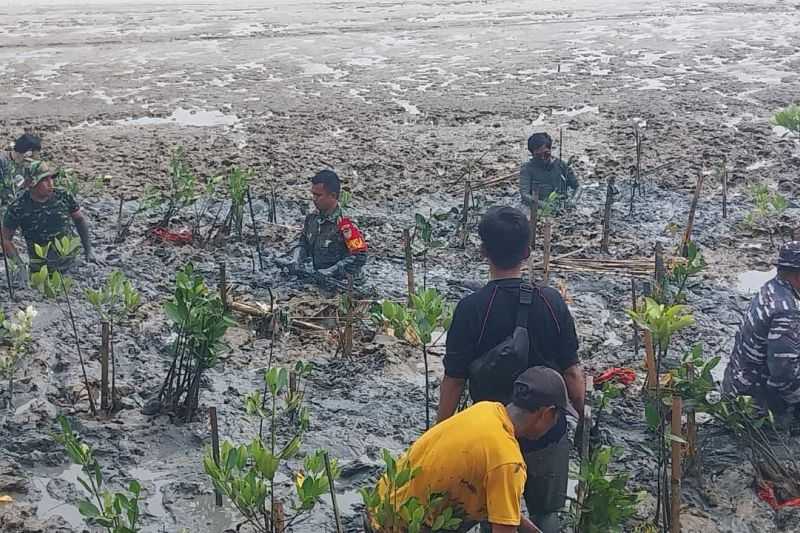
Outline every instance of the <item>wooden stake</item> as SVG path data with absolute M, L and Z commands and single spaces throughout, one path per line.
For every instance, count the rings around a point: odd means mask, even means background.
M 705 176 L 701 173 L 698 178 L 691 206 L 690 208 L 688 221 L 682 244 L 681 251 L 684 257 L 688 256 L 688 242 L 691 240 L 696 211 L 701 193 Z
M 463 198 L 461 227 L 462 235 L 462 247 L 465 247 L 468 236 L 469 207 L 471 194 L 471 185 L 469 180 L 465 180 L 464 194 Z
M 343 333 L 342 350 L 343 357 L 349 358 L 352 354 L 353 344 L 353 324 L 355 304 L 353 298 L 353 276 L 348 274 L 348 287 L 347 296 L 348 302 Z
M 693 463 L 697 455 L 697 435 L 696 412 L 693 406 L 689 405 L 687 408 L 687 458 Z M 695 377 L 693 365 L 690 361 L 687 365 L 688 378 L 691 384 Z
M 100 352 L 101 374 L 101 409 L 107 413 L 110 411 L 109 406 L 110 402 L 109 375 L 110 332 L 110 326 L 109 322 L 105 320 L 101 322 L 101 343 Z
M 2 254 L 9 296 L 10 301 L 16 301 L 11 276 L 10 266 L 6 252 L 6 247 L 5 238 L 3 234 L 3 221 L 4 215 L 0 215 L 0 252 Z
M 658 379 L 656 367 L 654 344 L 651 330 L 644 329 L 643 336 L 645 351 L 645 359 L 646 375 L 645 390 L 655 389 Z
M 535 250 L 536 246 L 537 229 L 538 219 L 538 210 L 539 204 L 538 191 L 535 187 L 532 192 L 532 202 L 530 206 L 530 215 L 529 219 L 530 227 L 530 242 L 531 254 Z
M 639 329 L 638 325 L 636 321 L 632 321 L 633 329 L 634 354 L 637 359 L 639 355 Z M 636 282 L 635 278 L 631 278 L 632 309 L 634 311 L 638 311 L 638 299 L 637 295 Z
M 723 160 L 722 177 L 722 203 L 723 201 L 722 209 L 722 213 L 723 219 L 726 219 L 728 214 L 727 204 L 728 202 L 728 176 L 727 165 L 725 160 Z
M 563 128 L 559 128 L 559 159 L 563 161 Z
M 334 515 L 336 530 L 337 533 L 342 533 L 342 528 L 339 510 L 334 485 L 334 479 L 328 453 L 327 451 L 323 451 L 323 456 L 325 464 L 326 475 L 328 479 L 331 498 Z
M 219 265 L 219 294 L 223 304 L 224 309 L 227 310 L 228 308 L 228 292 L 226 270 L 226 265 L 224 261 Z
M 263 270 L 264 266 L 260 240 L 260 235 L 254 214 L 252 199 L 249 185 L 246 190 L 247 197 L 253 230 L 256 243 L 256 250 L 258 255 L 259 263 L 259 269 Z M 273 190 L 273 196 L 274 194 L 274 188 Z M 273 203 L 274 201 L 274 195 L 273 197 Z
M 603 221 L 603 231 L 601 245 L 601 251 L 606 254 L 609 254 L 608 243 L 609 245 L 610 228 L 611 216 L 614 197 L 614 189 L 615 179 L 613 175 L 608 178 L 606 198 Z
M 543 227 L 543 237 L 544 241 L 543 246 L 543 282 L 546 286 L 549 282 L 550 268 L 551 240 L 552 227 L 550 222 L 546 222 Z
M 415 292 L 415 285 L 413 261 L 412 246 L 410 232 L 407 228 L 403 230 L 403 235 L 405 258 L 405 265 L 407 277 L 408 303 L 409 308 L 413 304 L 412 296 Z
M 583 421 L 583 428 L 580 452 L 580 467 L 582 474 L 589 468 L 590 454 L 590 436 L 592 425 L 592 414 L 590 405 L 587 401 L 584 406 Z M 577 488 L 576 495 L 576 506 L 575 517 L 576 527 L 575 532 L 580 527 L 583 504 L 586 496 L 586 488 L 584 482 L 580 481 Z M 586 376 L 586 398 L 590 398 L 594 388 L 592 376 Z
M 663 255 L 663 248 L 660 242 L 656 244 L 655 251 L 655 280 L 656 284 L 655 289 L 656 299 L 663 297 L 664 284 L 666 276 L 666 268 Z
M 118 214 L 117 227 L 117 231 L 116 235 L 115 242 L 121 242 L 122 236 L 122 230 L 123 224 L 122 220 L 123 214 L 124 196 L 120 196 L 119 201 Z
M 218 467 L 220 463 L 219 436 L 218 427 L 217 412 L 216 407 L 209 407 L 209 417 L 211 429 L 212 443 L 212 449 L 213 459 Z M 216 506 L 221 507 L 223 504 L 222 495 L 215 487 L 215 500 Z
M 672 464 L 671 477 L 671 533 L 680 533 L 681 529 L 680 520 L 681 496 L 682 458 L 682 445 L 680 441 L 673 439 L 671 443 L 671 447 L 672 455 L 671 460 Z M 676 394 L 672 396 L 672 412 L 671 429 L 673 437 L 682 440 L 682 398 Z

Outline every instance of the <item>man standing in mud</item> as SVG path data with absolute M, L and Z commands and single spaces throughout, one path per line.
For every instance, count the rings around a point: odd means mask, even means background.
M 23 183 L 31 178 L 30 165 L 25 164 L 25 158 L 38 159 L 41 148 L 40 138 L 30 134 L 24 134 L 17 139 L 12 149 L 0 153 L 0 205 L 8 205 L 14 200 L 17 190 Z
M 54 187 L 55 168 L 45 163 L 36 162 L 32 167 L 35 174 L 29 182 L 32 186 L 17 197 L 9 207 L 4 217 L 2 231 L 4 251 L 10 259 L 22 266 L 18 253 L 13 243 L 13 238 L 16 231 L 20 228 L 26 241 L 31 271 L 38 271 L 45 262 L 49 268 L 64 270 L 72 263 L 71 259 L 61 258 L 51 246 L 46 261 L 39 260 L 35 252 L 35 244 L 44 247 L 56 239 L 72 233 L 68 225 L 69 218 L 73 222 L 83 245 L 85 258 L 88 262 L 99 263 L 93 253 L 88 223 L 72 195 L 65 191 Z M 26 268 L 18 268 L 20 282 L 24 279 Z
M 573 406 L 578 413 L 583 413 L 585 394 L 584 375 L 577 356 L 578 342 L 573 319 L 567 306 L 557 291 L 547 287 L 532 287 L 521 279 L 521 267 L 530 254 L 529 243 L 530 233 L 528 220 L 519 210 L 509 207 L 495 207 L 488 210 L 479 223 L 482 255 L 489 261 L 490 281 L 485 287 L 461 300 L 456 308 L 447 338 L 438 420 L 443 422 L 453 415 L 468 379 L 471 399 L 475 402 L 487 400 L 505 402 L 511 393 L 514 377 L 526 368 L 540 365 L 552 368 L 563 376 Z M 520 445 L 527 467 L 528 475 L 524 496 L 532 519 L 544 533 L 556 533 L 562 530 L 558 514 L 565 505 L 570 451 L 566 419 L 561 416 L 554 427 L 539 439 L 520 438 Z
M 540 533 L 540 529 L 521 513 L 521 498 L 526 486 L 526 465 L 517 439 L 537 440 L 550 431 L 565 414 L 577 416 L 569 400 L 565 383 L 560 374 L 552 369 L 541 366 L 528 369 L 514 380 L 508 404 L 487 401 L 479 403 L 441 422 L 422 435 L 398 461 L 399 469 L 407 467 L 418 469 L 418 474 L 392 494 L 386 495 L 389 480 L 385 477 L 379 482 L 377 490 L 381 498 L 388 498 L 398 506 L 413 496 L 424 503 L 431 494 L 438 494 L 462 521 L 456 532 L 467 532 L 478 523 L 488 523 L 491 533 Z M 373 515 L 365 528 L 368 532 L 379 525 Z
M 522 202 L 530 207 L 533 201 L 533 195 L 536 190 L 540 204 L 546 202 L 554 192 L 560 200 L 568 200 L 573 201 L 578 196 L 579 184 L 573 171 L 562 159 L 552 157 L 552 139 L 548 133 L 540 132 L 530 136 L 527 143 L 532 158 L 522 165 L 520 173 L 520 191 Z
M 367 246 L 364 236 L 352 220 L 343 215 L 339 202 L 341 184 L 338 175 L 330 170 L 321 170 L 311 180 L 311 194 L 317 211 L 306 216 L 302 232 L 291 245 L 289 256 L 278 260 L 278 263 L 287 268 L 292 272 L 304 272 L 310 267 L 318 274 L 329 278 L 340 279 L 350 275 L 357 276 L 367 260 Z
M 792 241 L 783 246 L 776 261 L 777 275 L 760 289 L 759 293 L 752 301 L 736 336 L 734 348 L 724 376 L 723 389 L 726 394 L 752 396 L 762 408 L 769 409 L 776 414 L 782 414 L 793 408 L 796 417 L 800 417 L 800 241 Z

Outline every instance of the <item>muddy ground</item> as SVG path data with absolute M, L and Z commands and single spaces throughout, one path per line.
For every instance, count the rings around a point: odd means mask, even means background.
M 525 157 L 525 139 L 533 130 L 564 131 L 563 157 L 572 157 L 586 190 L 576 210 L 558 220 L 554 230 L 554 254 L 585 248 L 583 256 L 598 257 L 606 177 L 615 175 L 621 193 L 614 206 L 610 250 L 616 258 L 650 257 L 657 242 L 672 250 L 684 228 L 696 177 L 707 174 L 694 234 L 710 265 L 688 292 L 698 322 L 676 341 L 676 355 L 701 339 L 708 357 L 727 354 L 749 293 L 768 269 L 776 248 L 765 234 L 742 229 L 741 220 L 753 209 L 746 186 L 764 182 L 793 201 L 783 226 L 797 226 L 800 156 L 797 142 L 769 124 L 770 115 L 800 95 L 800 3 L 788 1 L 719 2 L 561 2 L 545 9 L 534 2 L 491 1 L 343 2 L 326 1 L 193 4 L 175 1 L 136 5 L 104 0 L 78 6 L 56 0 L 0 8 L 0 116 L 5 140 L 31 128 L 43 136 L 46 155 L 82 176 L 81 205 L 92 221 L 97 250 L 107 267 L 84 266 L 75 276 L 80 287 L 96 286 L 115 267 L 132 279 L 146 302 L 133 319 L 115 329 L 123 410 L 107 421 L 92 420 L 80 395 L 80 371 L 68 327 L 57 307 L 28 290 L 12 303 L 4 292 L 0 304 L 6 312 L 31 302 L 40 312 L 35 325 L 36 352 L 17 385 L 17 410 L 7 415 L 0 434 L 0 493 L 10 493 L 17 503 L 0 507 L 0 523 L 9 531 L 84 531 L 75 505 L 82 492 L 52 433 L 57 412 L 70 415 L 115 483 L 137 477 L 145 486 L 146 531 L 220 532 L 240 522 L 229 506 L 217 510 L 199 459 L 211 439 L 205 421 L 175 426 L 167 416 L 148 417 L 140 409 L 159 388 L 165 372 L 170 331 L 160 306 L 172 291 L 175 271 L 191 259 L 213 284 L 218 263 L 225 260 L 236 297 L 266 301 L 268 286 L 297 317 L 313 312 L 327 296 L 280 273 L 271 260 L 284 249 L 295 229 L 266 225 L 266 192 L 275 184 L 280 225 L 296 226 L 309 208 L 308 177 L 326 164 L 335 167 L 353 195 L 350 210 L 370 239 L 367 289 L 382 297 L 401 297 L 405 288 L 399 237 L 416 212 L 442 214 L 434 232 L 449 245 L 430 254 L 428 282 L 454 302 L 466 292 L 457 282 L 486 279 L 473 226 L 464 249 L 457 247 L 464 169 L 473 160 L 472 179 L 513 173 Z M 362 328 L 351 360 L 335 359 L 336 343 L 331 333 L 289 332 L 274 342 L 279 363 L 303 359 L 316 363 L 306 391 L 313 424 L 303 449 L 326 448 L 345 468 L 338 489 L 347 531 L 358 531 L 358 488 L 376 475 L 381 447 L 399 452 L 417 437 L 424 428 L 424 377 L 419 352 Z M 181 144 L 199 175 L 215 175 L 233 164 L 257 169 L 255 206 L 266 257 L 263 271 L 254 272 L 253 238 L 202 249 L 156 243 L 144 234 L 157 213 L 138 217 L 125 244 L 113 245 L 119 196 L 131 214 L 146 184 L 165 184 L 169 153 Z M 774 512 L 756 498 L 744 453 L 723 434 L 706 443 L 705 485 L 687 479 L 684 531 L 714 532 L 800 531 L 796 515 Z M 566 288 L 581 340 L 581 356 L 589 373 L 620 365 L 641 370 L 624 310 L 629 304 L 630 276 L 555 272 L 553 282 Z M 256 430 L 242 415 L 242 395 L 259 387 L 270 346 L 243 317 L 228 339 L 234 349 L 208 375 L 200 403 L 218 407 L 222 438 L 243 441 Z M 631 473 L 633 487 L 653 493 L 655 483 L 652 438 L 645 430 L 638 380 L 606 417 L 604 439 L 625 449 L 617 466 Z M 629 212 L 634 122 L 643 129 L 645 170 L 673 161 L 668 169 L 646 176 L 646 193 Z M 87 302 L 74 304 L 93 382 L 99 381 L 97 319 Z M 472 221 L 490 204 L 517 204 L 514 183 L 475 193 Z M 332 531 L 332 508 L 324 501 L 296 532 Z M 711 169 L 726 157 L 731 181 L 730 218 L 721 217 L 721 182 Z M 432 380 L 439 384 L 442 346 L 433 348 Z M 189 213 L 172 221 L 175 228 L 189 223 Z M 652 496 L 642 506 L 643 516 L 652 509 Z

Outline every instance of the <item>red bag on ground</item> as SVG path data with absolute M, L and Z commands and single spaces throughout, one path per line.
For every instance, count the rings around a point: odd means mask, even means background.
M 758 484 L 757 493 L 760 499 L 768 504 L 775 510 L 787 507 L 800 507 L 800 498 L 795 498 L 782 502 L 778 502 L 771 482 L 763 481 Z
M 606 382 L 615 381 L 624 385 L 629 385 L 635 381 L 636 375 L 635 371 L 629 368 L 613 367 L 602 372 L 602 373 L 595 377 L 594 382 L 595 386 L 601 385 Z
M 177 244 L 186 244 L 191 243 L 193 239 L 193 235 L 190 229 L 184 229 L 177 231 L 172 231 L 163 227 L 157 227 L 150 231 L 152 236 L 163 242 L 169 242 Z

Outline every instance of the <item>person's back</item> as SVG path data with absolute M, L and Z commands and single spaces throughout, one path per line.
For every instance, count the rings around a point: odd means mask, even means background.
M 409 449 L 403 460 L 420 469 L 420 474 L 397 492 L 398 502 L 415 495 L 422 500 L 430 493 L 446 493 L 449 502 L 474 520 L 485 519 L 494 524 L 518 525 L 519 521 L 520 498 L 526 475 L 526 467 L 516 439 L 512 423 L 503 404 L 492 402 L 481 402 L 436 425 L 424 434 Z M 513 494 L 513 487 L 518 487 L 519 493 Z

